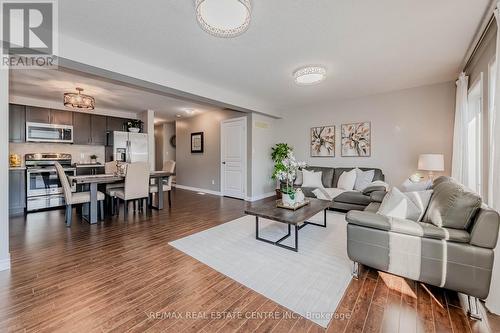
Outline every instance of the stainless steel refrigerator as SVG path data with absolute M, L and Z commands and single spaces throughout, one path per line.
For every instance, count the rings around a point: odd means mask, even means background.
M 149 162 L 148 134 L 142 133 L 123 132 L 119 131 L 113 131 L 113 155 L 115 161 L 121 161 L 130 163 L 133 162 Z

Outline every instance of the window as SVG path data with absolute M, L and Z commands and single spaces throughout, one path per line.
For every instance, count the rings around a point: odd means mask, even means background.
M 494 140 L 493 129 L 495 114 L 495 107 L 494 103 L 496 83 L 497 63 L 495 58 L 489 65 L 488 70 L 488 106 L 489 110 L 488 117 L 488 150 L 489 154 L 488 163 L 488 193 L 487 200 L 489 205 L 492 205 L 493 195 L 493 169 L 494 161 L 493 157 Z
M 468 92 L 468 105 L 467 109 L 465 134 L 466 141 L 465 145 L 466 167 L 466 174 L 465 185 L 479 194 L 481 194 L 482 188 L 482 75 L 481 78 L 472 85 Z

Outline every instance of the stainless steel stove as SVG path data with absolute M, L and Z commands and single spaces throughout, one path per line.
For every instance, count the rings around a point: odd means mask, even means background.
M 60 153 L 33 153 L 25 155 L 27 193 L 27 212 L 31 211 L 48 208 L 61 206 L 65 205 L 63 190 L 54 163 L 59 162 L 64 169 L 67 176 L 74 176 L 77 170 L 71 166 L 72 158 L 70 154 Z M 72 191 L 77 190 L 73 186 Z

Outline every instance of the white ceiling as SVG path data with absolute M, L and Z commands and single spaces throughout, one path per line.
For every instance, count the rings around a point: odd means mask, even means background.
M 247 32 L 235 39 L 220 39 L 206 33 L 197 25 L 194 9 L 194 0 L 153 0 L 131 1 L 116 0 L 96 1 L 66 1 L 59 1 L 60 31 L 82 41 L 105 48 L 212 84 L 223 89 L 235 91 L 257 100 L 261 100 L 284 113 L 288 109 L 345 98 L 372 94 L 453 80 L 457 77 L 461 62 L 491 0 L 379 0 L 375 1 L 341 0 L 253 0 L 253 19 Z M 309 64 L 320 64 L 327 67 L 328 77 L 322 84 L 315 86 L 295 86 L 291 73 L 298 67 Z
M 80 87 L 86 90 L 82 93 L 92 95 L 96 100 L 96 107 L 95 112 L 111 110 L 120 112 L 124 111 L 138 113 L 149 109 L 155 111 L 155 119 L 160 122 L 177 120 L 177 115 L 188 117 L 204 112 L 219 109 L 208 105 L 171 97 L 132 87 L 127 86 L 111 81 L 81 73 L 59 70 L 10 70 L 10 95 L 61 103 L 59 107 L 63 108 L 63 92 L 76 92 L 75 88 Z

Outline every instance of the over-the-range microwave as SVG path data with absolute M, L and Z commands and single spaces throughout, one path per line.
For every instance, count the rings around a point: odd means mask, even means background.
M 27 122 L 26 125 L 26 141 L 31 142 L 48 142 L 69 143 L 73 143 L 73 126 L 69 125 L 61 125 L 41 123 Z

